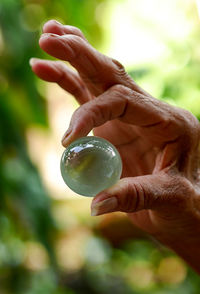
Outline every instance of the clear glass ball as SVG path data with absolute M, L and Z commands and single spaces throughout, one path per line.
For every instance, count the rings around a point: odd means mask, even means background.
M 104 139 L 99 137 L 93 136 L 86 136 L 88 137 L 83 137 L 73 142 L 67 147 L 63 153 L 61 160 L 61 172 L 63 179 L 69 188 L 78 194 L 92 197 L 104 190 L 115 184 L 120 178 L 122 171 L 122 163 L 121 158 L 118 151 L 111 143 Z

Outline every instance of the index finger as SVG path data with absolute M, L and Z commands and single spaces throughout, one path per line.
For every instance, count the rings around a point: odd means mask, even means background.
M 69 129 L 62 142 L 65 147 L 73 141 L 83 136 L 85 136 L 94 128 L 104 124 L 105 123 L 110 120 L 118 119 L 129 124 L 134 125 L 138 127 L 137 131 L 139 136 L 147 138 L 154 146 L 161 147 L 164 143 L 173 142 L 185 132 L 187 134 L 187 119 L 183 118 L 186 111 L 182 113 L 180 109 L 179 110 L 161 101 L 151 97 L 145 96 L 135 91 L 120 85 L 115 85 L 99 97 L 86 103 L 75 111 L 72 117 Z

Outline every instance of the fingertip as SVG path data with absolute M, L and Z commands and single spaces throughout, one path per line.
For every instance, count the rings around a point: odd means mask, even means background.
M 29 59 L 29 65 L 32 67 L 36 65 L 36 64 L 45 63 L 49 61 L 47 60 L 41 59 L 39 58 L 33 57 Z
M 98 203 L 106 199 L 111 197 L 115 197 L 118 198 L 121 193 L 123 183 L 123 179 L 120 180 L 116 182 L 118 183 L 116 183 L 110 187 L 102 191 L 95 196 L 92 201 L 91 206 L 92 207 Z
M 60 69 L 56 66 L 54 61 L 40 59 L 38 58 L 31 58 L 29 61 L 29 63 L 31 67 L 33 72 L 40 78 L 46 81 L 51 82 L 55 82 L 59 80 L 62 73 L 61 73 Z
M 40 37 L 38 42 L 40 47 L 41 47 L 42 50 L 43 48 L 44 41 L 46 41 L 47 37 L 47 33 L 43 33 Z
M 43 64 L 45 64 L 45 60 L 37 58 L 32 58 L 29 60 L 29 64 L 32 70 L 35 74 L 40 75 L 41 73 L 41 69 Z M 41 77 L 42 79 L 42 76 Z
M 92 205 L 91 210 L 91 216 L 96 216 L 112 212 L 118 211 L 118 199 L 114 196 L 113 196 L 97 202 Z
M 49 45 L 51 46 L 53 37 L 57 36 L 57 35 L 50 33 L 44 33 L 40 36 L 39 40 L 39 44 L 40 48 L 46 52 L 48 49 Z
M 43 26 L 42 31 L 43 33 L 48 32 L 51 30 L 53 30 L 58 26 L 62 26 L 62 24 L 56 20 L 54 19 L 50 19 L 52 20 L 48 20 Z
M 40 48 L 50 55 L 55 57 L 59 59 L 66 60 L 68 61 L 76 56 L 76 54 L 69 44 L 70 40 L 66 39 L 66 36 L 60 35 L 56 33 L 44 33 L 40 36 L 39 43 Z
M 66 148 L 70 143 L 67 142 L 69 142 L 69 138 L 68 137 L 64 137 L 61 141 L 62 146 Z
M 37 58 L 30 58 L 29 63 L 29 64 L 32 68 L 36 63 L 38 60 Z
M 72 130 L 70 130 L 66 132 L 63 137 L 61 141 L 61 143 L 63 146 L 63 147 L 67 148 L 71 143 L 77 139 L 79 138 L 77 136 L 74 131 L 73 133 Z

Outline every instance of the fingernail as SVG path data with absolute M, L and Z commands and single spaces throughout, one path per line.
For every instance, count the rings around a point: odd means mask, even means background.
M 118 204 L 117 198 L 115 197 L 111 197 L 99 202 L 95 203 L 93 207 L 92 205 L 91 212 L 91 216 L 95 216 L 104 214 L 105 213 L 113 212 L 117 208 Z
M 50 37 L 56 38 L 60 36 L 59 35 L 51 33 L 43 33 L 40 37 L 40 39 L 42 39 Z
M 33 66 L 38 59 L 36 58 L 31 58 L 29 61 L 30 66 Z
M 62 138 L 62 142 L 65 138 L 66 137 L 71 133 L 71 128 L 69 128 L 64 134 Z
M 59 25 L 62 25 L 59 21 L 55 20 L 53 21 Z
M 72 129 L 68 129 L 63 136 L 61 141 L 64 146 L 68 145 L 67 142 L 68 144 L 70 134 L 72 133 Z

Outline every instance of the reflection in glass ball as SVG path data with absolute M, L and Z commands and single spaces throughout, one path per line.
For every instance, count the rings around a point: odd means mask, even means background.
M 73 142 L 67 147 L 63 153 L 61 160 L 61 173 L 64 180 L 68 187 L 72 190 L 78 194 L 92 197 L 104 190 L 115 184 L 120 178 L 122 170 L 122 162 L 119 154 L 117 150 L 111 143 L 104 139 L 99 137 L 91 136 L 83 137 Z

